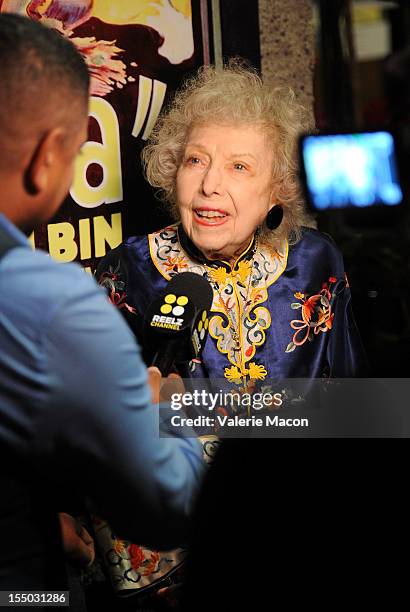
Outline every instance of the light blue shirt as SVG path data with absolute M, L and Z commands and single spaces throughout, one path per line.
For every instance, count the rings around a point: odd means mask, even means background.
M 57 264 L 44 252 L 32 250 L 25 236 L 1 214 L 0 226 L 20 243 L 0 259 L 0 449 L 11 465 L 18 461 L 35 475 L 45 473 L 48 481 L 77 485 L 122 537 L 161 548 L 179 544 L 186 535 L 186 521 L 202 470 L 201 447 L 197 440 L 158 438 L 158 410 L 151 402 L 146 370 L 134 338 L 120 314 L 109 304 L 105 294 L 78 264 Z M 1 471 L 9 469 L 3 460 Z

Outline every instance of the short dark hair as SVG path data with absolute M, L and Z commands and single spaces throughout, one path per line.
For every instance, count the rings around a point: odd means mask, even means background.
M 83 58 L 70 41 L 58 32 L 33 21 L 27 17 L 4 12 L 0 17 L 0 131 L 15 119 L 24 119 L 31 116 L 33 119 L 41 113 L 54 112 L 62 114 L 77 102 L 88 104 L 89 88 L 89 76 L 88 69 Z

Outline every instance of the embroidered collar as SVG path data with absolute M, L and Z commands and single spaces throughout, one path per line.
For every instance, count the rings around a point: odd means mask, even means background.
M 278 250 L 264 243 L 259 243 L 255 236 L 247 249 L 236 261 L 233 270 L 228 262 L 213 260 L 207 260 L 203 255 L 193 244 L 180 226 L 174 224 L 147 236 L 151 260 L 161 275 L 168 280 L 177 273 L 189 271 L 205 276 L 210 268 L 226 278 L 236 277 L 238 274 L 241 278 L 252 260 L 256 275 L 252 282 L 253 288 L 262 283 L 267 289 L 286 269 L 288 253 L 288 242 L 284 241 L 283 245 Z
M 181 225 L 174 225 L 147 236 L 151 259 L 160 274 L 167 280 L 180 273 L 187 271 L 212 278 L 213 285 L 213 299 L 209 324 L 209 334 L 215 340 L 217 351 L 225 355 L 230 365 L 223 370 L 225 378 L 238 384 L 247 383 L 248 379 L 255 380 L 263 380 L 268 373 L 264 365 L 253 361 L 257 349 L 265 343 L 266 337 L 265 332 L 271 324 L 271 314 L 264 304 L 268 298 L 268 288 L 279 278 L 286 268 L 288 253 L 288 244 L 286 240 L 279 250 L 253 239 L 247 249 L 236 261 L 233 270 L 228 263 L 223 261 L 207 260 L 188 238 Z
M 181 223 L 177 227 L 177 231 L 180 244 L 189 257 L 193 258 L 199 263 L 216 269 L 222 267 L 226 269 L 229 274 L 232 271 L 236 271 L 240 262 L 251 260 L 255 252 L 257 244 L 256 235 L 255 233 L 250 243 L 245 250 L 235 261 L 233 267 L 229 262 L 222 260 L 209 260 L 204 255 L 193 243 L 186 233 Z

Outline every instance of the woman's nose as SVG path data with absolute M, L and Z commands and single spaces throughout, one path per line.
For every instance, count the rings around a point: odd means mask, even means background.
M 222 173 L 220 169 L 211 163 L 206 170 L 203 176 L 202 183 L 202 191 L 204 195 L 209 196 L 215 193 L 221 193 L 222 189 Z

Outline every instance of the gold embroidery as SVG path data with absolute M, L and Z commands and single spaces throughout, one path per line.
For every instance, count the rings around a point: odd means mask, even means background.
M 225 374 L 224 374 L 228 381 L 237 384 L 241 384 L 244 377 L 248 375 L 251 380 L 264 380 L 267 375 L 267 369 L 262 365 L 251 362 L 249 365 L 249 369 L 244 368 L 241 372 L 236 365 L 229 368 L 225 368 Z
M 207 272 L 212 282 L 218 283 L 220 285 L 225 285 L 227 277 L 227 272 L 225 268 L 223 267 L 219 267 L 216 269 L 211 269 Z
M 165 268 L 169 271 L 179 272 L 184 271 L 187 267 L 188 269 L 188 265 L 184 257 L 180 257 L 176 256 L 178 257 L 167 257 L 166 261 L 164 263 Z
M 241 373 L 238 369 L 237 366 L 231 366 L 230 368 L 226 367 L 225 366 L 224 375 L 228 381 L 237 384 L 241 384 L 242 377 Z
M 249 364 L 249 375 L 251 379 L 258 380 L 264 380 L 267 375 L 267 373 L 266 369 L 263 365 L 259 365 L 252 362 L 252 363 Z
M 240 261 L 238 265 L 238 269 L 236 274 L 239 276 L 241 282 L 242 282 L 244 285 L 248 277 L 252 270 L 252 262 L 248 260 L 244 261 Z
M 231 382 L 252 386 L 251 380 L 263 380 L 268 374 L 265 365 L 253 362 L 257 347 L 262 346 L 266 340 L 265 330 L 271 325 L 271 317 L 267 308 L 259 305 L 268 299 L 268 287 L 276 281 L 286 268 L 288 253 L 287 241 L 280 252 L 265 244 L 259 244 L 251 260 L 241 259 L 231 271 L 225 267 L 211 268 L 191 259 L 181 246 L 178 239 L 177 226 L 172 226 L 148 236 L 151 259 L 158 270 L 168 281 L 172 275 L 171 262 L 177 264 L 177 271 L 189 271 L 208 277 L 212 283 L 218 283 L 218 290 L 214 290 L 213 304 L 211 309 L 215 314 L 210 318 L 209 334 L 215 340 L 217 351 L 226 356 L 231 365 L 224 368 L 224 375 Z

